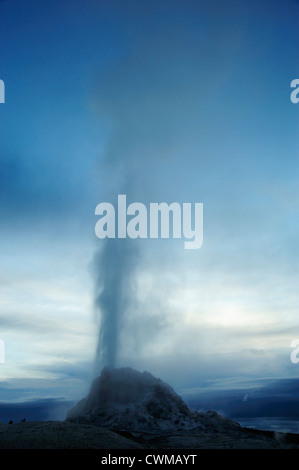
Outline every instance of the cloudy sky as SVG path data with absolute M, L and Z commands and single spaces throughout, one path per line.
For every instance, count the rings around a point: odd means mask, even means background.
M 4 0 L 0 2 L 0 78 L 5 81 L 6 103 L 0 105 L 0 290 L 0 339 L 5 343 L 5 363 L 0 365 L 0 402 L 20 402 L 28 400 L 76 400 L 87 392 L 91 378 L 100 372 L 95 357 L 103 341 L 113 346 L 117 366 L 130 366 L 149 371 L 170 383 L 178 391 L 196 390 L 202 385 L 216 389 L 240 388 L 282 380 L 295 380 L 299 374 L 299 365 L 290 362 L 291 341 L 299 337 L 298 305 L 299 261 L 298 237 L 299 225 L 298 106 L 290 101 L 290 82 L 298 76 L 298 3 L 294 0 L 163 1 L 71 0 L 36 1 Z M 118 194 L 127 194 L 128 202 L 202 202 L 204 206 L 204 242 L 200 250 L 184 250 L 183 240 L 127 240 L 123 246 L 113 239 L 109 245 L 95 237 L 95 206 L 102 201 L 115 202 Z M 104 314 L 114 325 L 108 329 L 98 345 L 99 329 Z M 99 300 L 99 290 L 109 283 L 109 294 Z

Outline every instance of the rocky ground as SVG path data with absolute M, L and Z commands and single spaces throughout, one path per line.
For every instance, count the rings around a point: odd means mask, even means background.
M 70 411 L 66 420 L 62 422 L 55 421 L 43 422 L 24 422 L 13 424 L 0 424 L 0 449 L 6 449 L 284 449 L 299 448 L 299 435 L 255 430 L 242 428 L 239 424 L 212 411 L 201 413 L 190 409 L 168 384 L 146 372 L 141 373 L 129 368 L 108 370 L 104 369 L 101 375 L 93 383 L 89 394 Z
M 114 432 L 96 426 L 84 425 L 80 425 L 64 422 L 48 421 L 50 422 L 25 422 L 13 424 L 0 424 L 0 449 L 137 449 L 142 447 L 139 444 Z
M 0 449 L 290 449 L 294 448 L 299 449 L 299 435 L 256 431 L 239 428 L 234 431 L 216 431 L 212 429 L 201 433 L 156 434 L 142 433 L 131 433 L 127 431 L 112 431 L 98 426 L 92 425 L 50 421 L 51 422 L 28 422 L 12 424 L 0 424 Z

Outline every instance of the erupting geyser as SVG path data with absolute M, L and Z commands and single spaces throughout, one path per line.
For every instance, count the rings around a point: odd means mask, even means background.
M 83 399 L 68 413 L 67 420 L 76 423 L 91 424 L 96 425 L 114 430 L 134 432 L 143 432 L 155 434 L 163 432 L 173 433 L 194 431 L 200 433 L 208 429 L 227 428 L 238 429 L 238 425 L 230 420 L 220 417 L 216 412 L 199 413 L 188 408 L 180 396 L 166 383 L 147 372 L 139 372 L 130 368 L 124 368 L 114 369 L 104 368 L 100 376 L 94 380 L 88 396 Z
M 137 253 L 136 244 L 133 248 L 131 240 L 107 240 L 103 241 L 104 245 L 102 251 L 97 254 L 95 261 L 96 281 L 95 304 L 100 313 L 100 327 L 99 340 L 96 358 L 96 369 L 98 374 L 103 367 L 107 367 L 112 368 L 116 366 L 119 341 L 119 333 L 122 317 L 126 310 L 131 293 L 131 280 L 134 269 Z

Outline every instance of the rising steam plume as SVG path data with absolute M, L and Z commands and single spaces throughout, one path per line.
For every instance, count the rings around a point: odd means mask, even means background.
M 95 258 L 96 272 L 96 291 L 95 304 L 100 313 L 100 327 L 99 340 L 96 358 L 96 366 L 98 370 L 106 366 L 113 368 L 116 366 L 120 332 L 123 317 L 130 303 L 129 301 L 132 290 L 133 276 L 137 258 L 137 247 L 132 245 L 132 240 L 114 239 L 106 239 L 103 250 L 97 254 Z
M 190 158 L 190 148 L 198 150 L 206 126 L 204 111 L 210 97 L 229 75 L 228 64 L 230 60 L 229 54 L 240 41 L 240 28 L 217 28 L 223 21 L 223 15 L 227 19 L 231 12 L 222 3 L 215 0 L 211 5 L 204 2 L 166 2 L 163 8 L 160 1 L 142 2 L 132 0 L 123 4 L 118 13 L 122 19 L 124 44 L 124 51 L 121 57 L 116 57 L 98 75 L 92 100 L 92 105 L 108 127 L 110 134 L 102 160 L 104 177 L 103 194 L 97 203 L 107 201 L 116 204 L 117 194 L 127 194 L 129 202 L 174 201 L 187 195 L 179 195 L 178 176 L 186 166 L 186 158 Z M 97 356 L 97 373 L 104 366 L 113 367 L 117 365 L 121 331 L 134 294 L 134 279 L 141 256 L 137 254 L 138 241 L 127 239 L 101 240 L 101 246 L 95 257 L 95 304 L 100 316 L 100 329 Z M 198 21 L 191 24 L 185 22 L 183 14 L 193 12 Z M 198 164 L 198 151 L 195 151 L 193 163 L 189 161 L 190 167 Z M 203 27 L 209 39 L 208 43 L 202 40 Z M 201 154 L 203 166 L 208 164 Z M 185 183 L 185 187 L 190 187 L 190 183 Z

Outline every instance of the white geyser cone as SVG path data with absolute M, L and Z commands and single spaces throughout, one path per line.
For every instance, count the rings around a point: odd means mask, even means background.
M 157 433 L 162 431 L 173 432 L 203 431 L 207 428 L 216 427 L 239 426 L 230 420 L 223 418 L 214 412 L 199 413 L 188 408 L 180 396 L 167 384 L 147 372 L 139 372 L 130 368 L 124 368 L 114 369 L 104 368 L 100 376 L 94 380 L 88 396 L 83 399 L 73 408 L 68 413 L 67 420 L 72 422 L 93 424 L 115 430 Z

